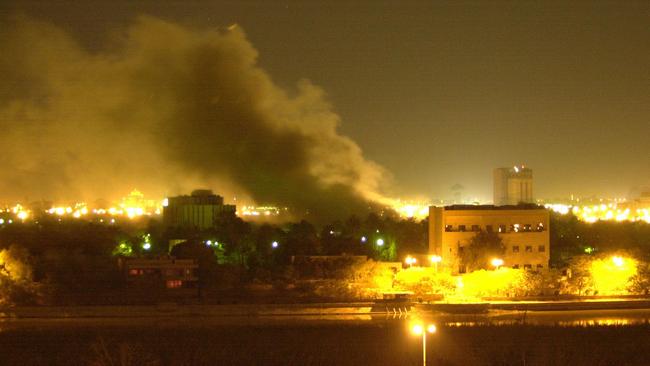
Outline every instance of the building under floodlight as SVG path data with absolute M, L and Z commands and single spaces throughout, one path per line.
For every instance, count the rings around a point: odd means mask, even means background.
M 535 205 L 501 206 L 485 205 L 481 206 L 465 205 L 455 205 L 444 207 L 437 207 L 431 206 L 429 210 L 429 254 L 442 256 L 441 265 L 450 269 L 454 273 L 464 273 L 467 269 L 460 259 L 470 240 L 480 231 L 494 232 L 500 236 L 506 249 L 502 259 L 505 267 L 535 270 L 548 269 L 550 256 L 549 213 L 546 209 Z

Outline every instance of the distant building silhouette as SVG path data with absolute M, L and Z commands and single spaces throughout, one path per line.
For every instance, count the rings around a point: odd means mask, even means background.
M 213 194 L 211 190 L 194 190 L 189 196 L 185 195 L 167 198 L 163 204 L 163 222 L 165 227 L 203 230 L 213 228 L 217 226 L 219 218 L 225 215 L 234 215 L 236 210 L 236 205 L 224 205 L 223 197 Z
M 533 174 L 532 169 L 521 166 L 516 166 L 511 168 L 498 168 L 494 170 L 493 195 L 493 202 L 495 206 L 510 205 L 516 205 L 522 203 L 533 203 Z

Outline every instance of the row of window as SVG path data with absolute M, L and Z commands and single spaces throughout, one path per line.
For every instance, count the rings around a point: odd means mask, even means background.
M 164 269 L 166 270 L 158 269 L 141 269 L 133 268 L 128 270 L 128 274 L 131 276 L 154 275 L 161 276 L 159 275 L 164 275 L 168 277 L 183 276 L 188 276 L 192 275 L 192 269 Z
M 534 269 L 533 268 L 531 264 L 524 264 L 523 267 L 523 269 L 530 270 Z M 536 267 L 537 270 L 543 269 L 544 268 L 543 264 L 537 264 Z M 514 269 L 519 269 L 520 267 L 520 265 L 519 264 L 515 264 L 511 267 Z
M 507 225 L 501 224 L 495 227 L 494 225 L 486 225 L 484 229 L 488 232 L 496 232 L 500 233 L 513 232 L 541 232 L 545 230 L 543 223 L 538 223 L 537 225 L 527 224 L 519 225 L 521 224 L 513 224 L 508 227 Z M 448 232 L 468 232 L 466 231 L 477 232 L 482 231 L 481 225 L 458 225 L 456 228 L 452 225 L 445 225 L 445 231 Z
M 513 245 L 512 248 L 512 252 L 515 253 L 519 253 L 520 251 L 520 246 L 518 245 Z M 533 246 L 527 245 L 528 246 L 524 246 L 525 250 L 525 252 L 530 253 L 534 252 L 533 251 Z M 538 252 L 545 252 L 545 245 L 538 245 Z

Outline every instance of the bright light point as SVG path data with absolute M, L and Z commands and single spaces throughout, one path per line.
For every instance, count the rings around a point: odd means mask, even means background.
M 435 333 L 437 330 L 436 326 L 432 324 L 427 327 L 427 332 L 430 333 Z
M 17 217 L 22 220 L 25 220 L 28 216 L 27 212 L 23 211 L 21 211 L 17 213 Z
M 491 260 L 491 262 L 492 266 L 497 267 L 497 268 L 503 265 L 504 263 L 505 262 L 501 259 L 499 258 L 495 258 Z
M 368 239 L 364 236 L 361 237 L 361 242 L 365 243 L 367 240 Z
M 5 221 L 4 220 L 4 219 L 0 219 L 0 226 L 2 223 L 3 225 Z
M 167 207 L 169 205 L 169 201 L 168 198 L 164 198 L 162 202 L 162 206 L 165 207 Z
M 380 238 L 381 239 L 377 239 L 376 244 L 379 246 L 383 246 L 384 244 L 384 240 Z
M 442 261 L 442 260 L 441 256 L 437 255 L 433 255 L 431 256 L 430 257 L 430 261 L 433 263 L 438 263 Z
M 618 256 L 613 256 L 612 259 L 613 263 L 618 267 L 622 267 L 624 264 L 624 259 L 622 257 Z
M 212 245 L 212 241 L 211 240 L 207 240 L 206 243 L 209 247 L 210 246 Z
M 405 260 L 405 263 L 410 266 L 411 266 L 417 262 L 416 258 L 410 257 L 412 256 L 407 256 Z
M 273 241 L 271 245 L 273 249 L 274 248 L 276 248 L 280 245 L 279 244 L 277 241 Z
M 423 333 L 423 326 L 419 324 L 417 324 L 412 327 L 412 333 L 416 335 L 419 335 Z
M 145 250 L 149 250 L 151 248 L 151 244 L 149 243 L 144 243 L 142 247 Z

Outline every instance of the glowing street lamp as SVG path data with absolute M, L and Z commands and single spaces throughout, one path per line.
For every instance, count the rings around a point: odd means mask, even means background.
M 411 267 L 417 262 L 416 258 L 414 258 L 409 255 L 409 256 L 406 257 L 405 262 L 410 267 Z
M 377 239 L 376 242 L 377 246 L 383 246 L 384 244 L 384 240 L 381 238 Z
M 624 261 L 623 257 L 619 256 L 613 256 L 612 258 L 612 262 L 613 262 L 615 266 L 620 268 L 623 267 L 624 263 Z
M 434 264 L 436 272 L 438 271 L 438 262 L 439 264 L 442 260 L 441 256 L 437 255 L 431 255 L 430 257 L 430 261 Z
M 498 268 L 504 264 L 504 263 L 503 259 L 497 258 L 495 258 L 491 260 L 491 264 L 496 268 L 494 269 L 500 269 Z
M 422 337 L 422 347 L 423 361 L 422 366 L 426 366 L 426 333 L 434 334 L 437 330 L 436 326 L 434 324 L 430 324 L 425 328 L 423 324 L 414 324 L 411 329 L 411 332 L 415 335 L 419 336 L 420 334 Z
M 278 248 L 279 244 L 277 241 L 273 241 L 271 244 L 272 248 Z

